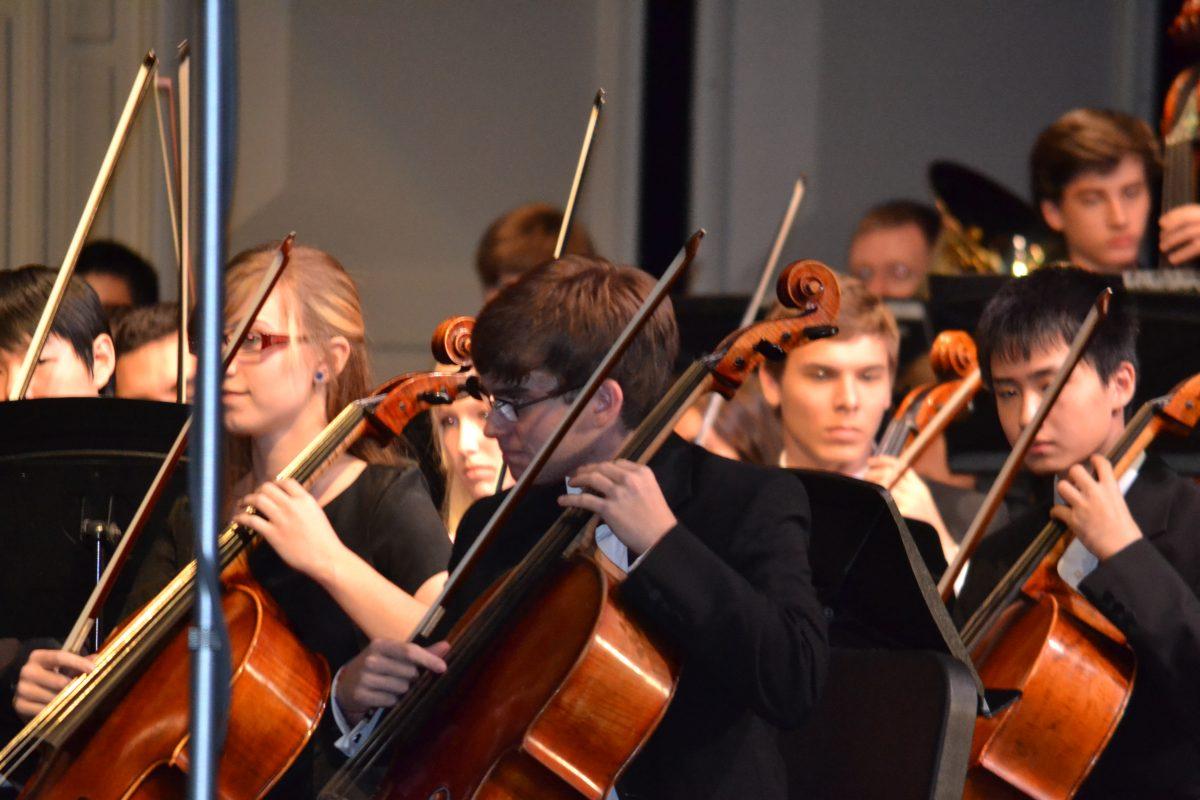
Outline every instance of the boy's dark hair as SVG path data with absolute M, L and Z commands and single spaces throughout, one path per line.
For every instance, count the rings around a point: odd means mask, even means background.
M 134 307 L 152 305 L 158 302 L 159 296 L 158 276 L 153 267 L 144 259 L 125 245 L 109 240 L 97 240 L 87 243 L 80 252 L 75 271 L 81 277 L 91 274 L 106 274 L 120 279 L 127 283 Z
M 125 355 L 145 345 L 168 336 L 177 336 L 179 321 L 179 304 L 172 302 L 117 310 L 110 317 L 116 353 L 118 357 Z
M 1006 362 L 1028 359 L 1036 349 L 1064 344 L 1069 346 L 1101 291 L 1108 286 L 1115 290 L 1107 317 L 1101 321 L 1083 357 L 1106 383 L 1124 360 L 1138 368 L 1136 348 L 1138 325 L 1123 287 L 1118 281 L 1072 266 L 1044 268 L 1006 283 L 987 304 L 981 317 L 975 338 L 981 375 L 986 386 L 992 387 L 991 363 L 994 357 Z
M 570 255 L 526 273 L 523 277 L 502 289 L 479 313 L 472 337 L 472 358 L 479 373 L 515 385 L 535 370 L 543 369 L 557 379 L 559 388 L 582 387 L 655 284 L 648 274 L 631 266 L 616 266 L 604 260 Z M 663 301 L 610 374 L 621 387 L 625 397 L 620 418 L 627 428 L 634 428 L 669 388 L 672 367 L 680 344 L 677 326 L 669 300 Z
M 1150 127 L 1142 120 L 1121 112 L 1104 109 L 1081 108 L 1069 111 L 1040 133 L 1030 154 L 1031 192 L 1035 206 L 1045 199 L 1058 204 L 1067 184 L 1085 171 L 1105 174 L 1112 171 L 1125 156 L 1135 155 L 1143 162 L 1148 182 L 1155 183 L 1161 170 L 1161 158 L 1158 141 Z
M 492 222 L 481 239 L 476 253 L 476 269 L 484 289 L 491 289 L 553 259 L 555 247 L 563 218 L 563 211 L 545 203 L 530 203 L 511 210 Z M 594 257 L 596 253 L 586 229 L 575 221 L 564 245 L 563 253 Z
M 26 347 L 32 338 L 56 278 L 56 272 L 40 265 L 27 265 L 14 270 L 0 271 L 0 349 L 14 352 Z M 93 366 L 93 341 L 98 335 L 110 333 L 108 323 L 96 293 L 80 278 L 72 276 L 51 328 L 51 333 L 67 341 L 90 372 Z
M 857 224 L 852 240 L 876 230 L 894 228 L 912 224 L 919 229 L 929 247 L 933 247 L 941 229 L 941 220 L 937 211 L 929 205 L 908 199 L 892 199 L 872 207 L 863 216 Z

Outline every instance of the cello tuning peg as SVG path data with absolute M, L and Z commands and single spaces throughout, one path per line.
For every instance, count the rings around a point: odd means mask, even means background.
M 755 351 L 759 353 L 769 360 L 774 361 L 781 361 L 786 357 L 786 353 L 781 347 L 763 338 L 754 347 Z
M 804 329 L 805 337 L 810 340 L 814 340 L 832 337 L 838 333 L 838 327 L 830 325 L 825 325 L 821 326 L 813 326 Z
M 443 390 L 426 392 L 419 395 L 419 399 L 430 405 L 443 405 L 450 404 L 452 401 L 448 393 Z

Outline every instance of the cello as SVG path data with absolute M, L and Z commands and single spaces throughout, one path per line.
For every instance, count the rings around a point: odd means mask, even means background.
M 45 746 L 52 748 L 22 792 L 21 798 L 68 798 L 179 797 L 188 765 L 188 633 L 184 628 L 191 608 L 195 566 L 193 561 L 113 637 L 97 655 L 95 670 L 75 679 L 0 752 L 0 776 L 11 781 L 14 771 Z M 230 798 L 262 797 L 285 771 L 309 739 L 326 705 L 330 671 L 323 659 L 305 650 L 283 620 L 282 614 L 246 568 L 246 558 L 258 536 L 231 523 L 219 539 L 224 608 L 229 621 L 232 670 L 229 734 L 218 777 L 219 796 Z M 308 483 L 360 437 L 389 438 L 397 434 L 414 415 L 434 404 L 450 403 L 462 391 L 474 391 L 473 379 L 462 372 L 406 375 L 384 383 L 376 394 L 349 404 L 278 476 Z M 439 328 L 447 347 L 456 349 L 469 340 L 470 323 L 459 320 Z
M 1200 108 L 1197 103 L 1200 92 L 1200 67 L 1193 65 L 1182 70 L 1174 77 L 1164 100 L 1160 124 L 1164 153 L 1160 213 L 1164 215 L 1175 208 L 1197 202 L 1196 179 L 1196 145 L 1200 135 Z M 1200 1 L 1186 0 L 1169 29 L 1169 36 L 1180 49 L 1194 50 L 1200 39 Z M 1165 253 L 1160 253 L 1159 269 L 1173 267 Z M 1194 261 L 1179 266 L 1196 266 Z
M 930 350 L 930 362 L 935 374 L 941 378 L 941 383 L 925 384 L 914 388 L 905 396 L 887 427 L 876 450 L 876 455 L 898 456 L 902 462 L 896 478 L 922 456 L 932 442 L 972 399 L 980 384 L 976 348 L 969 334 L 954 329 L 938 333 Z
M 597 557 L 590 533 L 598 520 L 587 512 L 568 510 L 551 525 L 518 565 L 497 583 L 452 627 L 446 673 L 419 676 L 399 703 L 384 714 L 372 737 L 321 793 L 321 798 L 408 797 L 604 797 L 666 712 L 678 671 L 676 660 L 658 638 L 641 629 L 621 597 L 622 578 Z M 810 336 L 830 335 L 837 297 L 833 273 L 814 262 L 797 262 L 786 270 L 779 286 L 788 306 L 800 308 L 800 316 L 767 322 L 732 333 L 712 355 L 693 364 L 625 440 L 616 457 L 644 464 L 670 432 L 674 419 L 707 387 L 729 394 L 766 357 L 781 357 Z M 586 406 L 613 359 L 607 355 L 567 414 Z M 487 541 L 492 522 L 475 544 Z M 557 440 L 552 436 L 533 463 Z
M 1078 789 L 1119 723 L 1137 669 L 1124 635 L 1058 575 L 1057 564 L 1072 538 L 1063 524 L 1052 520 L 1039 533 L 961 631 L 964 643 L 971 651 L 985 685 L 1020 690 L 1020 700 L 976 724 L 966 797 L 1013 796 L 1017 790 L 1033 797 L 1069 797 Z M 1200 420 L 1200 378 L 1199 374 L 1180 383 L 1170 394 L 1147 402 L 1134 415 L 1107 456 L 1119 479 L 1153 440 L 1164 431 L 1188 436 Z

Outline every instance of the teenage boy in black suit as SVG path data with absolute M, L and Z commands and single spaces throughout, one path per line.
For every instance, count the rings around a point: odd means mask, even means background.
M 25 395 L 29 399 L 57 397 L 97 397 L 110 380 L 115 366 L 115 349 L 97 293 L 79 278 L 72 277 Z M 90 670 L 90 662 L 78 655 L 49 648 L 51 640 L 20 641 L 0 637 L 0 683 L 4 696 L 0 701 L 0 740 L 6 741 L 21 728 L 17 712 L 26 717 L 31 711 L 24 698 L 50 696 L 81 671 Z M 56 272 L 42 266 L 32 265 L 0 272 L 0 397 L 7 400 L 10 384 L 16 377 L 54 283 Z
M 1024 465 L 1036 475 L 1055 480 L 1055 504 L 1035 509 L 984 540 L 969 566 L 956 611 L 965 619 L 981 602 L 1050 517 L 1063 521 L 1077 538 L 1062 557 L 1058 571 L 1126 635 L 1137 656 L 1138 670 L 1130 704 L 1110 743 L 1080 791 L 1080 797 L 1194 797 L 1200 795 L 1200 685 L 1195 680 L 1200 661 L 1200 488 L 1172 473 L 1159 459 L 1147 455 L 1117 481 L 1104 455 L 1124 432 L 1127 406 L 1136 390 L 1136 325 L 1119 293 L 1034 441 Z M 1013 442 L 1033 415 L 1079 327 L 1106 282 L 1078 268 L 1045 269 L 1007 284 L 986 306 L 976 338 L 985 383 L 995 393 L 1000 420 L 1008 439 Z
M 481 591 L 522 557 L 565 507 L 581 507 L 598 513 L 605 524 L 596 535 L 601 552 L 628 574 L 619 591 L 641 621 L 679 649 L 683 664 L 682 680 L 663 721 L 615 789 L 620 798 L 786 798 L 786 778 L 775 727 L 800 725 L 817 700 L 827 662 L 826 628 L 811 580 L 807 556 L 810 511 L 802 483 L 786 472 L 732 462 L 672 436 L 648 467 L 612 460 L 625 437 L 666 390 L 679 339 L 672 311 L 664 303 L 586 408 L 494 545 L 470 575 L 467 597 Z M 494 398 L 486 432 L 498 440 L 513 474 L 520 476 L 653 284 L 645 272 L 572 255 L 531 272 L 500 292 L 480 313 L 473 337 L 473 358 L 483 384 Z M 360 718 L 372 707 L 390 704 L 406 690 L 417 665 L 442 671 L 445 645 L 428 649 L 377 641 L 341 673 L 336 699 L 348 719 Z M 461 520 L 450 568 L 461 559 L 500 501 L 500 495 L 477 502 Z

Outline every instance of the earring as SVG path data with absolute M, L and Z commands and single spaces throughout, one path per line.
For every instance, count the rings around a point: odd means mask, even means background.
M 323 370 L 317 370 L 314 376 L 315 383 L 320 384 L 325 381 L 325 375 Z

